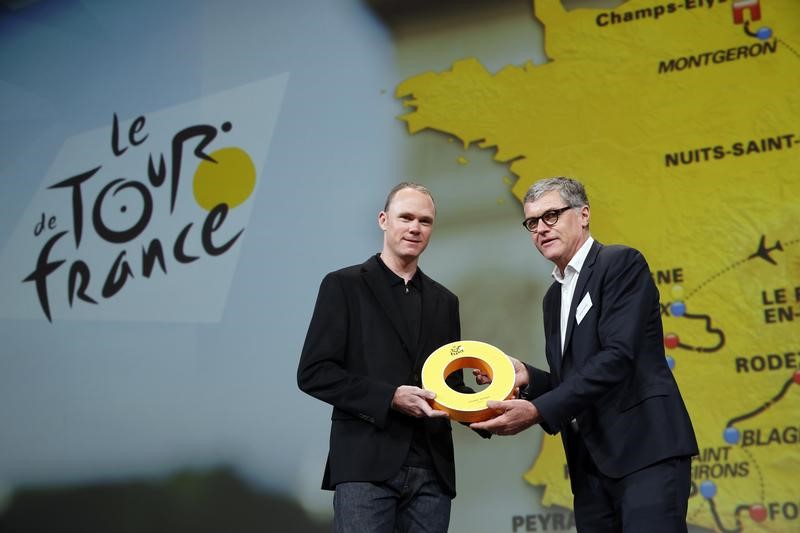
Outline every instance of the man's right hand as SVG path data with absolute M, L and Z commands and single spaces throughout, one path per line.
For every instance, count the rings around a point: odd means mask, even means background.
M 429 401 L 434 399 L 436 395 L 434 392 L 414 386 L 406 385 L 402 385 L 395 390 L 391 406 L 394 409 L 406 415 L 418 418 L 427 417 L 448 417 L 448 412 L 433 409 L 429 403 Z
M 507 356 L 512 363 L 515 373 L 515 379 L 514 388 L 517 389 L 520 387 L 525 386 L 529 384 L 529 375 L 526 367 L 522 362 L 515 358 L 510 356 Z M 491 383 L 491 379 L 487 373 L 479 369 L 473 369 L 473 374 L 477 383 L 480 385 L 485 385 Z
M 477 422 L 470 424 L 470 428 L 477 430 L 481 430 L 500 435 L 514 435 L 542 421 L 541 415 L 534 404 L 525 400 L 508 400 L 499 402 L 489 400 L 486 405 L 497 412 L 498 416 L 482 422 Z

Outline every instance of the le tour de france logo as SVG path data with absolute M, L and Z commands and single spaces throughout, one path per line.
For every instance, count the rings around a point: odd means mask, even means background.
M 107 126 L 69 137 L 63 146 L 0 257 L 4 317 L 66 319 L 159 320 L 189 322 L 208 322 L 220 320 L 255 197 L 255 193 L 289 76 L 284 74 L 158 111 L 125 119 L 112 112 Z

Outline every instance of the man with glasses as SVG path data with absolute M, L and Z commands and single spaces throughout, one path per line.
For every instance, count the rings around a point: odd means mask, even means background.
M 301 390 L 332 405 L 330 447 L 323 480 L 323 489 L 334 490 L 334 531 L 339 532 L 419 532 L 444 533 L 448 529 L 451 505 L 455 492 L 455 468 L 451 426 L 446 412 L 433 409 L 429 403 L 436 394 L 421 388 L 420 372 L 426 357 L 440 346 L 461 339 L 458 297 L 418 269 L 419 257 L 428 245 L 435 219 L 435 205 L 429 190 L 419 184 L 404 182 L 391 189 L 383 209 L 378 215 L 378 224 L 383 232 L 383 250 L 362 263 L 327 274 L 323 279 L 299 363 L 297 379 Z M 468 393 L 461 370 L 446 378 L 450 387 Z
M 690 459 L 698 450 L 692 424 L 665 357 L 659 296 L 642 253 L 623 245 L 604 246 L 592 238 L 589 231 L 590 207 L 583 185 L 573 179 L 558 177 L 541 180 L 531 186 L 524 199 L 525 226 L 537 250 L 555 265 L 552 276 L 556 279 L 544 297 L 543 310 L 549 373 L 512 358 L 516 373 L 516 385 L 522 388 L 519 399 L 488 403 L 499 416 L 470 426 L 502 435 L 513 435 L 537 423 L 550 434 L 561 433 L 573 492 L 576 524 L 579 532 L 687 532 L 686 513 L 691 484 Z M 478 373 L 478 382 L 488 382 L 488 376 Z

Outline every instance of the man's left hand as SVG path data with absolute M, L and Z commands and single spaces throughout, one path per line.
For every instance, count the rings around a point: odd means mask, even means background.
M 392 408 L 405 414 L 417 418 L 427 417 L 431 418 L 448 417 L 448 412 L 433 409 L 429 403 L 436 395 L 434 392 L 414 386 L 406 385 L 402 385 L 396 389 L 391 405 Z

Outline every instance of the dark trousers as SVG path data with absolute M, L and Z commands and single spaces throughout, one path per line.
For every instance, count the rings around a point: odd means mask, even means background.
M 447 533 L 451 507 L 451 497 L 445 493 L 436 473 L 429 469 L 404 466 L 394 477 L 382 483 L 362 482 L 350 482 L 338 484 L 335 489 L 334 500 L 334 532 L 339 533 L 393 533 L 397 532 L 410 533 Z
M 611 478 L 599 473 L 580 435 L 571 435 L 570 470 L 573 474 L 574 509 L 577 531 L 581 533 L 687 533 L 686 515 L 691 484 L 691 462 L 689 457 L 670 458 L 620 478 Z

